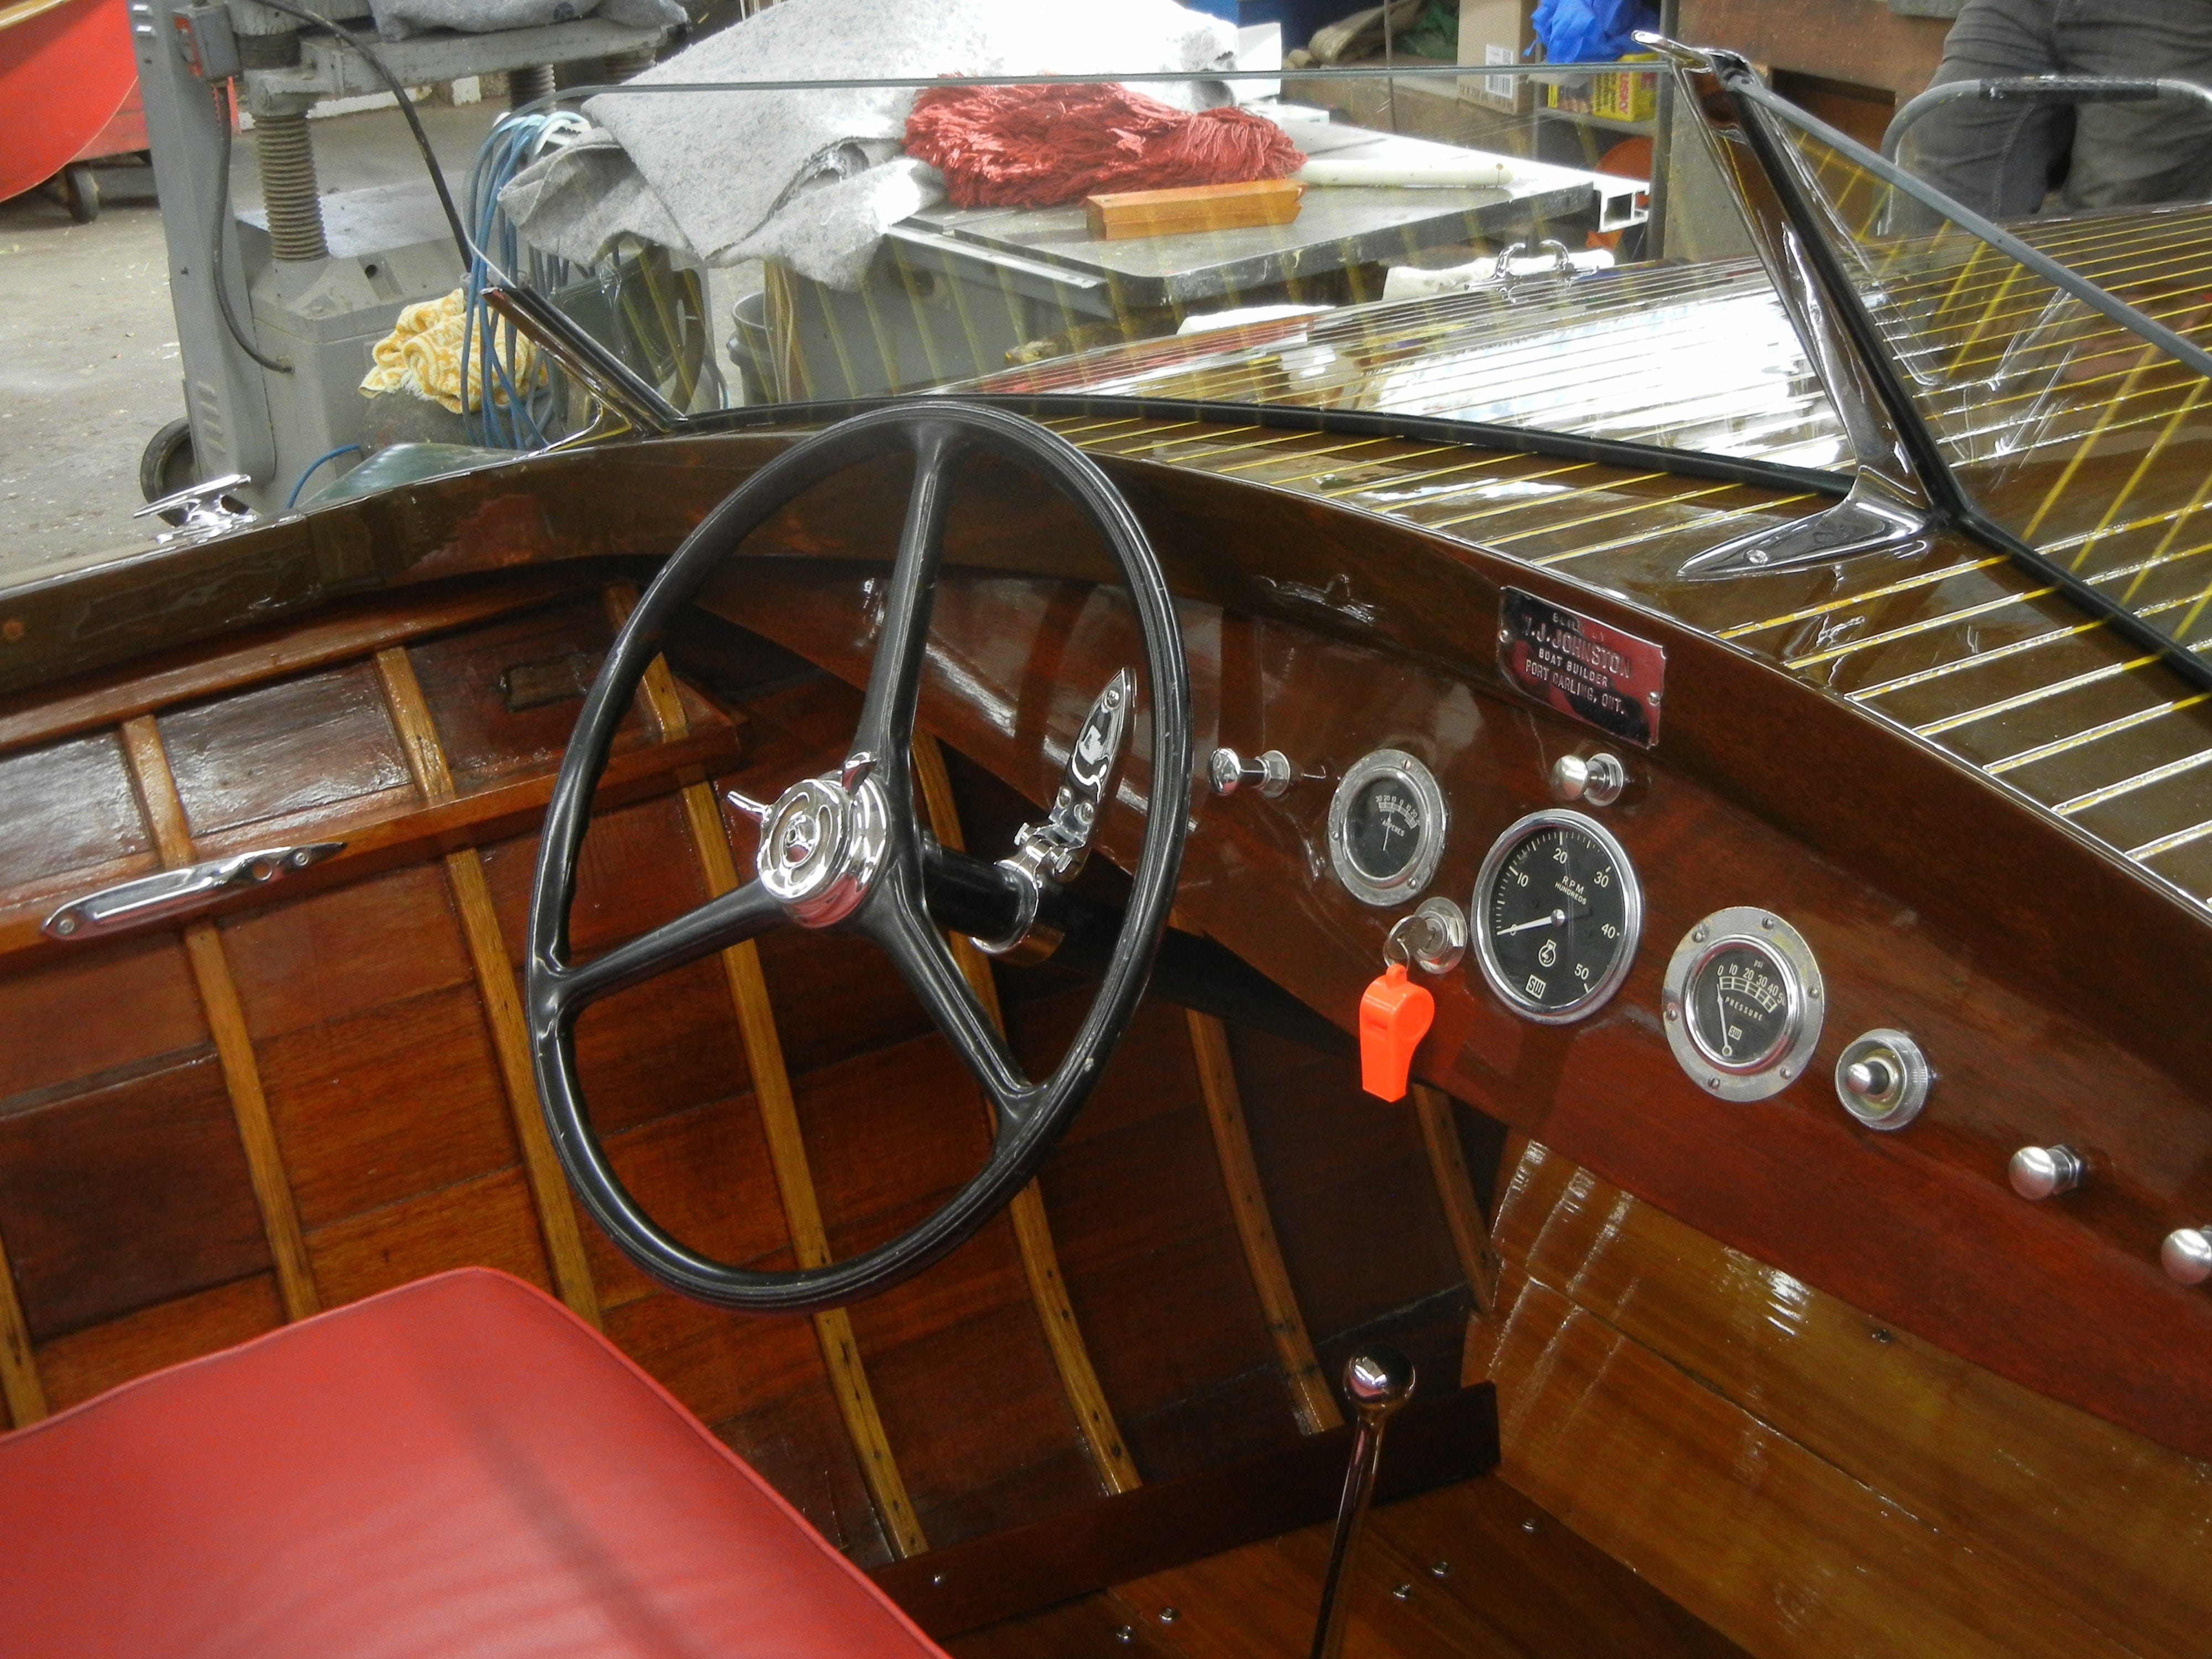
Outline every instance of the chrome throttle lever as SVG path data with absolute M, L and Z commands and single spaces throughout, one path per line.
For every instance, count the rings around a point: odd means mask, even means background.
M 1346 1606 L 1341 1593 L 1350 1565 L 1357 1551 L 1371 1503 L 1387 1422 L 1413 1394 L 1416 1378 L 1413 1365 L 1401 1351 L 1382 1344 L 1354 1354 L 1345 1367 L 1344 1387 L 1358 1420 L 1319 1604 L 1310 1659 L 1340 1659 L 1346 1627 Z
M 1000 939 L 974 941 L 985 953 L 1005 956 L 1016 951 L 1030 941 L 1044 884 L 1071 881 L 1086 860 L 1092 836 L 1120 757 L 1134 691 L 1134 679 L 1127 668 L 1118 671 L 1092 705 L 1073 740 L 1050 811 L 1042 823 L 1021 826 L 1013 851 L 997 866 L 1013 877 L 1018 907 L 1014 927 Z

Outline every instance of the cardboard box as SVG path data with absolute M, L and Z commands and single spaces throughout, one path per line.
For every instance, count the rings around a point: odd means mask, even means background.
M 1534 38 L 1529 24 L 1533 0 L 1459 0 L 1459 62 L 1463 65 L 1496 65 L 1528 63 L 1527 52 Z M 1535 85 L 1528 76 L 1463 76 L 1459 82 L 1461 97 L 1486 108 L 1526 115 L 1534 107 Z
M 1656 72 L 1623 70 L 1565 76 L 1544 86 L 1547 107 L 1622 122 L 1647 122 L 1656 118 L 1657 80 Z M 1626 63 L 1654 61 L 1655 54 L 1634 54 L 1620 61 Z

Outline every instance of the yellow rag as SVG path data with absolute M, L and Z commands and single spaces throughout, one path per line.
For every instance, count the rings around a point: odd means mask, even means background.
M 364 396 L 403 390 L 434 401 L 455 414 L 465 410 L 459 362 L 467 330 L 463 290 L 457 289 L 440 300 L 416 303 L 402 311 L 392 332 L 374 347 L 374 366 L 360 386 Z M 534 343 L 526 337 L 495 324 L 490 336 L 498 347 L 507 381 L 520 394 L 543 380 L 542 368 Z M 465 409 L 471 412 L 483 407 L 486 340 L 480 333 L 470 349 Z M 507 387 L 494 379 L 493 398 L 502 405 L 508 401 Z

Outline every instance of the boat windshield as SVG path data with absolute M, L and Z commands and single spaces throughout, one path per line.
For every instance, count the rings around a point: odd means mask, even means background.
M 1862 301 L 1893 379 L 1969 511 L 2116 605 L 2197 653 L 2212 647 L 2212 298 L 2207 295 L 2203 261 L 2212 210 L 2200 204 L 1988 226 L 1932 192 L 1917 192 L 1867 149 L 1767 94 L 1758 101 L 1807 191 L 1822 237 Z
M 567 111 L 532 106 L 508 117 L 487 144 L 470 186 L 471 230 L 484 252 L 471 293 L 508 277 L 553 301 L 686 416 L 712 424 L 741 406 L 815 404 L 947 391 L 1046 400 L 1297 409 L 1479 441 L 1498 427 L 1832 470 L 1850 465 L 1840 423 L 1705 145 L 1666 139 L 1669 106 L 1688 109 L 1668 65 L 1522 65 L 1199 73 L 1171 64 L 1107 77 L 744 84 L 673 79 L 703 48 Z M 530 448 L 587 424 L 589 402 L 544 368 L 515 375 L 501 346 L 489 408 L 471 416 L 476 441 Z M 1223 167 L 1257 181 L 1159 198 L 1150 189 Z

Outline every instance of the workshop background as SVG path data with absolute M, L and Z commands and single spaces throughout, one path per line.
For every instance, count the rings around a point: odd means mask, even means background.
M 20 0 L 0 7 L 0 571 L 11 576 L 146 543 L 161 525 L 139 514 L 149 499 L 191 477 L 179 317 L 150 151 L 162 129 L 158 106 L 151 131 L 131 52 L 127 0 Z M 1960 0 L 1669 0 L 1650 9 L 1675 39 L 1742 51 L 1796 100 L 1863 138 L 1877 139 L 1894 106 L 1928 85 Z M 1333 0 L 1206 0 L 1198 8 L 1250 30 L 1277 26 L 1282 64 L 1492 64 L 1540 57 L 1547 6 L 1556 29 L 1563 0 L 1397 0 L 1386 10 Z M 562 9 L 545 0 L 534 36 L 596 27 L 569 62 L 428 81 L 408 88 L 423 131 L 457 191 L 495 123 L 514 105 L 569 85 L 623 76 L 766 8 L 773 0 L 684 0 L 684 21 L 663 27 L 676 0 L 610 0 L 596 18 L 555 22 Z M 416 143 L 390 93 L 363 89 L 335 69 L 298 122 L 312 148 L 312 190 L 356 202 L 387 187 L 418 216 L 429 194 Z M 746 373 L 740 300 L 760 282 L 756 265 L 709 270 L 703 283 L 717 374 L 736 384 Z M 1650 128 L 1639 112 L 1597 109 L 1571 91 L 1536 110 L 1590 152 Z M 262 161 L 247 112 L 227 160 L 231 207 L 242 220 L 266 222 Z M 437 64 L 434 31 L 389 50 L 405 64 Z M 427 28 L 449 0 L 410 0 Z M 392 437 L 440 437 L 431 427 Z M 212 329 L 212 313 L 187 325 Z

